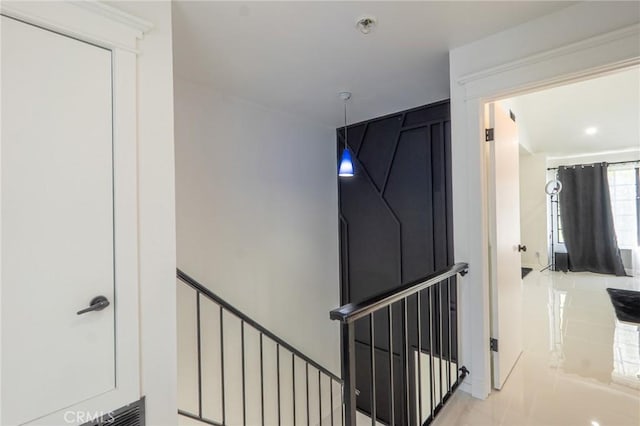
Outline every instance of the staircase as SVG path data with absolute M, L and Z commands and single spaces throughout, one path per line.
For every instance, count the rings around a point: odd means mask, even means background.
M 182 271 L 177 270 L 179 372 L 178 397 L 180 424 L 224 426 L 319 425 L 429 425 L 468 373 L 458 360 L 456 276 L 466 274 L 469 265 L 460 263 L 422 279 L 356 304 L 348 304 L 330 312 L 331 319 L 340 321 L 342 328 L 342 378 L 337 376 L 216 295 Z
M 179 375 L 178 404 L 180 417 L 215 426 L 240 425 L 342 425 L 342 380 L 327 369 L 320 365 L 237 309 L 226 302 L 183 272 L 178 269 Z

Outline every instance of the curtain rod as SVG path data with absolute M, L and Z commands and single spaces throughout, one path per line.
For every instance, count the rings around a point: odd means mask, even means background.
M 627 161 L 609 162 L 604 162 L 610 165 L 623 164 L 640 163 L 640 160 L 631 160 Z M 558 170 L 558 167 L 553 167 L 552 168 L 548 168 L 545 170 Z M 601 162 L 597 162 L 595 163 L 592 164 L 601 163 L 603 162 Z M 588 165 L 592 165 L 591 163 Z

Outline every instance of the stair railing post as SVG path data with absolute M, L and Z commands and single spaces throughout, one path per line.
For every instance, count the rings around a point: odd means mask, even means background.
M 342 341 L 341 349 L 342 351 L 342 371 L 344 400 L 345 420 L 345 426 L 356 426 L 356 392 L 355 359 L 355 345 L 354 326 L 353 322 L 343 322 L 341 335 Z

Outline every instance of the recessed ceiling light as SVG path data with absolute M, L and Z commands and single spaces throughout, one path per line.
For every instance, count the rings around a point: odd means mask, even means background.
M 598 422 L 594 420 L 592 421 L 591 422 L 591 426 L 600 426 L 599 422 Z
M 597 128 L 592 126 L 585 129 L 585 133 L 588 135 L 595 135 L 598 131 L 598 129 Z

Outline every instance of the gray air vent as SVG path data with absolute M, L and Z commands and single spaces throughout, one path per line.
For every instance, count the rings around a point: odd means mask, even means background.
M 82 426 L 145 426 L 145 400 L 143 396 L 139 401 L 129 404 L 110 413 L 104 415 L 100 418 L 84 424 Z

